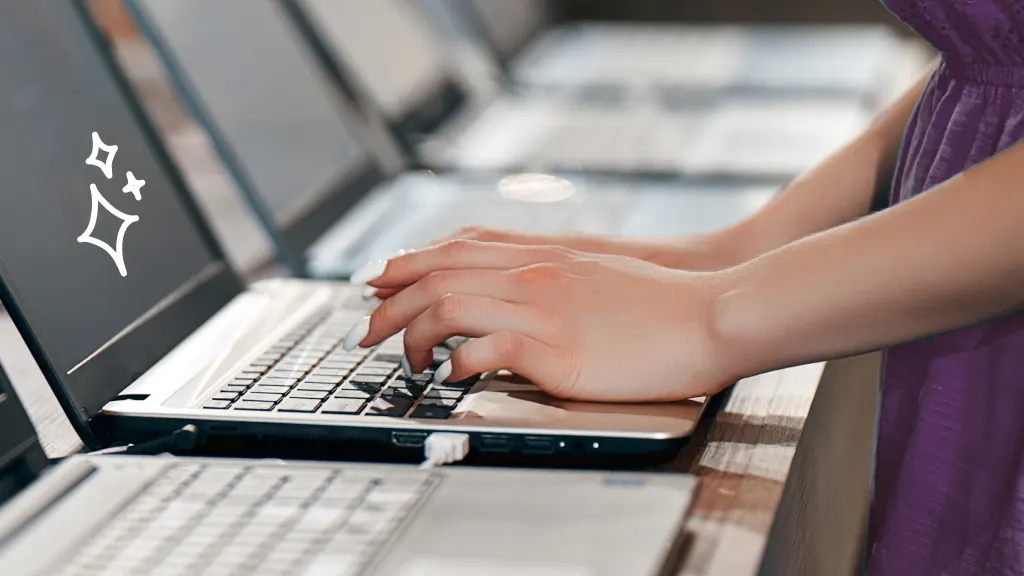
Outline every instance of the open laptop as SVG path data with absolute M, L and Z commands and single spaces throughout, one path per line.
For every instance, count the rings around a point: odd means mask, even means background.
M 689 475 L 528 471 L 451 468 L 420 470 L 408 466 L 131 456 L 75 456 L 53 467 L 47 461 L 29 419 L 0 368 L 0 572 L 6 576 L 45 576 L 99 574 L 407 575 L 420 574 L 522 574 L 654 575 L 670 573 L 697 480 Z
M 103 39 L 75 2 L 3 3 L 0 17 L 0 125 L 0 168 L 9 191 L 0 215 L 0 296 L 73 424 L 89 446 L 151 438 L 192 424 L 203 438 L 289 438 L 331 441 L 364 440 L 418 448 L 432 431 L 466 433 L 473 451 L 606 455 L 671 451 L 690 435 L 705 406 L 700 400 L 638 406 L 561 402 L 507 373 L 489 374 L 473 382 L 433 384 L 430 370 L 409 379 L 400 374 L 401 338 L 392 338 L 376 348 L 348 353 L 338 347 L 346 332 L 369 309 L 356 288 L 345 283 L 290 279 L 267 280 L 244 290 L 228 266 L 180 177 L 102 43 Z
M 820 25 L 727 25 L 601 22 L 551 23 L 550 4 L 543 0 L 441 0 L 430 0 L 427 6 L 437 11 L 459 12 L 448 19 L 460 27 L 448 26 L 447 33 L 460 32 L 478 41 L 482 37 L 516 88 L 573 94 L 618 93 L 622 100 L 653 97 L 671 104 L 682 91 L 736 91 L 770 93 L 812 93 L 859 98 L 875 104 L 891 80 L 894 57 L 903 50 L 892 28 L 873 24 Z
M 263 1 L 223 0 L 214 4 L 190 0 L 140 1 L 146 21 L 160 22 L 161 33 L 150 31 L 179 94 L 210 137 L 223 161 L 276 243 L 281 259 L 294 273 L 322 278 L 346 277 L 364 263 L 391 256 L 400 249 L 418 248 L 465 225 L 477 225 L 536 232 L 593 232 L 659 236 L 702 232 L 724 227 L 753 212 L 771 197 L 776 185 L 686 183 L 678 180 L 627 180 L 578 174 L 476 174 L 408 172 L 389 180 L 390 167 L 382 167 L 370 142 L 389 139 L 388 133 L 363 121 L 331 85 L 279 4 Z
M 859 133 L 869 120 L 869 112 L 857 99 L 811 96 L 802 96 L 795 106 L 791 101 L 739 95 L 722 98 L 699 95 L 691 104 L 672 111 L 652 101 L 631 106 L 504 94 L 490 101 L 468 100 L 445 56 L 443 43 L 425 19 L 403 0 L 289 0 L 285 3 L 333 78 L 353 91 L 367 115 L 385 118 L 411 157 L 425 167 L 483 171 L 527 170 L 538 171 L 565 170 L 615 174 L 729 176 L 787 178 L 809 168 Z M 141 27 L 156 45 L 184 46 L 199 24 L 195 21 L 217 17 L 230 20 L 247 20 L 247 12 L 268 9 L 260 3 L 236 0 L 219 4 L 214 15 L 207 3 L 196 1 L 140 0 L 133 2 Z M 748 135 L 733 128 L 728 119 L 736 113 L 782 119 L 779 139 L 794 146 L 785 161 L 764 165 L 757 150 L 729 154 L 710 163 L 706 153 L 691 161 L 691 156 L 706 146 L 702 143 L 725 129 L 728 141 L 741 141 Z

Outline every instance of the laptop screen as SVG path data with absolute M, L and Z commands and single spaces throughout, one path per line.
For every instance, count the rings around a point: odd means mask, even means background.
M 8 307 L 17 311 L 32 333 L 25 338 L 42 350 L 44 371 L 66 383 L 79 382 L 66 390 L 79 408 L 95 409 L 153 363 L 203 319 L 175 306 L 214 279 L 233 278 L 190 202 L 182 196 L 181 183 L 154 140 L 110 66 L 109 55 L 102 52 L 93 29 L 84 25 L 81 5 L 72 1 L 0 2 L 0 160 L 0 172 L 4 180 L 3 207 L 0 211 L 0 269 Z M 128 333 L 145 325 L 159 333 L 154 339 L 121 346 Z M 216 305 L 216 298 L 206 298 L 203 305 Z M 153 322 L 159 317 L 171 323 Z
M 547 17 L 547 3 L 543 0 L 470 0 L 476 11 L 481 24 L 492 45 L 502 60 L 507 60 L 523 49 L 546 23 Z
M 289 227 L 316 207 L 344 181 L 366 166 L 370 154 L 360 143 L 354 119 L 341 105 L 339 93 L 318 67 L 315 59 L 280 4 L 266 0 L 141 0 L 142 14 L 168 59 L 174 62 L 174 77 L 205 112 L 206 120 L 223 138 L 251 184 L 251 191 L 281 229 Z
M 450 76 L 445 48 L 428 24 L 417 11 L 403 0 L 299 0 L 315 27 L 352 72 L 359 85 L 391 121 L 400 120 L 438 94 Z

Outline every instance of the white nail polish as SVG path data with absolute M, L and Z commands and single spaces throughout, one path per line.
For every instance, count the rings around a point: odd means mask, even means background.
M 361 294 L 362 300 L 371 300 L 376 297 L 377 289 L 371 286 L 367 286 L 362 290 Z
M 451 360 L 446 360 L 438 367 L 434 374 L 433 381 L 439 384 L 445 382 L 452 372 L 452 367 Z
M 345 336 L 343 346 L 345 350 L 350 352 L 355 349 L 358 345 L 368 334 L 370 323 L 370 316 L 365 316 L 356 323 Z
M 407 357 L 403 355 L 400 361 L 400 364 L 404 374 L 408 378 L 412 378 L 415 374 Z
M 378 260 L 369 263 L 360 268 L 353 273 L 350 279 L 350 283 L 354 285 L 361 285 L 372 281 L 382 276 L 385 271 L 387 264 L 387 260 Z

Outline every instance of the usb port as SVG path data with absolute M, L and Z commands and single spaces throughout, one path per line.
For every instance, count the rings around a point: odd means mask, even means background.
M 485 434 L 480 436 L 480 449 L 485 452 L 508 452 L 511 448 L 511 437 L 504 435 L 493 435 Z
M 554 439 L 546 437 L 532 437 L 528 436 L 524 438 L 523 443 L 522 452 L 530 454 L 553 454 L 556 449 L 556 443 Z
M 402 447 L 422 447 L 428 434 L 424 432 L 411 432 L 392 431 L 392 442 L 395 446 Z

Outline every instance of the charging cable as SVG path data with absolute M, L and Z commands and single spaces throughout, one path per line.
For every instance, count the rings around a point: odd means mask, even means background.
M 469 451 L 469 435 L 462 433 L 449 433 L 437 432 L 429 435 L 426 439 L 424 445 L 425 460 L 420 468 L 427 469 L 464 460 Z

